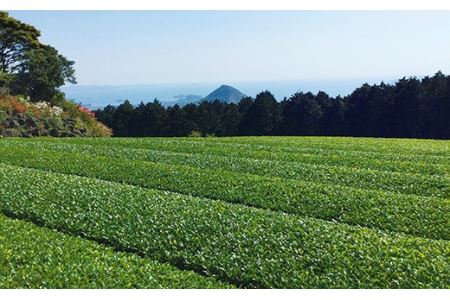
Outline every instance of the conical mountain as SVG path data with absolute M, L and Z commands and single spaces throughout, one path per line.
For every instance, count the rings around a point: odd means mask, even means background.
M 243 98 L 247 96 L 235 88 L 227 85 L 222 85 L 201 100 L 205 101 L 204 100 L 208 101 L 219 100 L 226 103 L 237 103 Z

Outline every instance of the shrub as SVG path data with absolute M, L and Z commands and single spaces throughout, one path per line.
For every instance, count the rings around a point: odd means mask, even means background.
M 17 217 L 30 219 L 46 226 L 105 242 L 119 248 L 137 252 L 145 256 L 182 267 L 213 275 L 243 287 L 276 288 L 414 288 L 434 287 L 449 288 L 450 277 L 448 255 L 450 251 L 450 241 L 424 239 L 320 220 L 289 215 L 282 213 L 161 191 L 152 190 L 94 179 L 2 165 L 0 169 L 0 206 L 1 210 Z
M 192 130 L 188 136 L 188 137 L 192 137 L 197 138 L 202 137 L 202 133 L 201 132 L 196 130 Z
M 46 128 L 48 130 L 53 129 L 59 131 L 65 130 L 69 132 L 63 135 L 77 135 L 100 136 L 111 136 L 111 130 L 104 125 L 100 123 L 95 119 L 95 115 L 89 110 L 77 105 L 71 101 L 65 100 L 61 102 L 61 106 L 53 105 L 48 102 L 42 101 L 36 103 L 32 103 L 22 97 L 16 96 L 4 96 L 0 98 L 0 112 L 12 115 L 21 114 L 25 114 L 27 118 L 35 120 L 36 125 L 41 124 L 38 129 Z M 28 134 L 30 128 L 22 128 L 22 130 Z M 4 118 L 0 122 L 5 122 Z M 51 135 L 57 135 L 56 133 Z
M 29 222 L 10 219 L 0 214 L 0 275 L 0 288 L 7 288 L 230 288 L 230 286 L 219 282 L 211 278 L 201 276 L 192 272 L 180 270 L 167 264 L 163 264 L 147 258 L 142 258 L 135 254 L 114 251 L 114 249 L 91 241 L 37 226 Z
M 401 232 L 429 238 L 450 239 L 450 229 L 447 225 L 450 212 L 450 204 L 437 197 L 425 197 L 354 188 L 317 182 L 307 182 L 299 180 L 288 180 L 277 177 L 263 176 L 226 171 L 215 168 L 197 168 L 175 164 L 166 164 L 120 158 L 108 154 L 100 155 L 83 151 L 77 146 L 73 152 L 48 150 L 45 146 L 34 150 L 27 146 L 13 145 L 9 146 L 5 141 L 0 149 L 0 162 L 70 174 L 74 174 L 145 187 L 154 188 L 215 199 L 294 214 L 350 224 L 382 229 L 393 232 Z

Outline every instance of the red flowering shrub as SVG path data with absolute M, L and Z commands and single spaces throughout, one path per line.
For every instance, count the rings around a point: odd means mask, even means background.
M 0 135 L 7 135 L 1 133 L 8 131 L 8 136 L 30 136 L 41 135 L 45 136 L 49 135 L 56 136 L 111 136 L 111 130 L 107 127 L 96 120 L 95 115 L 92 111 L 85 107 L 68 100 L 63 101 L 60 106 L 53 106 L 47 102 L 41 101 L 42 102 L 33 103 L 18 96 L 0 96 Z M 11 129 L 17 130 L 18 134 L 11 135 Z
M 15 99 L 12 99 L 11 101 L 12 107 L 16 112 L 21 113 L 25 113 L 23 112 L 27 111 L 27 107 L 26 106 Z
M 19 113 L 23 113 L 27 111 L 28 110 L 28 106 L 17 99 L 17 97 L 10 96 L 6 96 L 4 97 L 0 97 L 0 108 L 7 111 L 13 111 Z
M 95 118 L 95 113 L 90 110 L 87 108 L 81 105 L 77 105 L 79 111 L 80 111 L 87 114 L 88 115 L 93 118 Z

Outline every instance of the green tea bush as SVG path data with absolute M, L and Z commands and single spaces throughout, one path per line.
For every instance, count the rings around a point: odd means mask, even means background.
M 107 247 L 88 240 L 40 227 L 28 222 L 8 218 L 0 214 L 0 288 L 160 288 L 226 288 L 232 286 L 217 282 L 214 278 L 201 276 L 189 271 L 182 271 L 172 266 L 154 261 L 147 258 L 142 258 L 135 254 L 114 251 L 114 248 Z
M 382 147 L 376 152 L 358 151 L 334 149 L 320 149 L 321 145 L 316 146 L 312 145 L 305 147 L 294 147 L 290 150 L 283 147 L 268 147 L 264 145 L 240 144 L 241 138 L 232 138 L 236 143 L 230 143 L 221 142 L 223 138 L 200 139 L 166 138 L 152 138 L 148 139 L 136 138 L 92 139 L 73 139 L 64 142 L 69 143 L 131 148 L 136 149 L 148 149 L 181 153 L 186 153 L 258 159 L 292 162 L 301 162 L 307 164 L 330 166 L 344 166 L 354 168 L 419 174 L 426 175 L 441 175 L 448 176 L 450 172 L 450 153 L 444 154 L 442 149 L 438 151 L 439 155 L 421 154 L 411 151 L 404 153 L 399 153 Z M 397 140 L 400 145 L 405 140 Z M 429 150 L 425 153 L 435 153 Z M 334 139 L 339 141 L 339 137 Z
M 363 189 L 372 189 L 423 196 L 434 196 L 446 198 L 450 197 L 450 176 L 426 175 L 383 171 L 344 167 L 306 164 L 301 162 L 274 161 L 270 160 L 189 153 L 182 153 L 143 149 L 139 149 L 97 145 L 43 142 L 39 140 L 26 142 L 18 140 L 3 142 L 4 146 L 26 147 L 32 149 L 54 150 L 65 152 L 139 160 L 144 160 L 161 163 L 191 166 L 204 169 L 218 169 L 258 175 L 283 178 L 347 186 Z
M 388 234 L 375 230 L 286 214 L 216 201 L 87 178 L 3 165 L 0 169 L 0 208 L 3 212 L 22 218 L 29 219 L 49 227 L 105 242 L 123 249 L 128 249 L 157 260 L 218 277 L 243 287 L 306 288 L 450 288 L 450 242 L 419 238 L 398 234 Z
M 200 169 L 186 166 L 161 164 L 143 161 L 43 150 L 33 150 L 16 147 L 0 147 L 0 162 L 63 173 L 79 175 L 145 187 L 176 192 L 215 199 L 305 216 L 382 229 L 387 231 L 402 232 L 418 236 L 450 240 L 450 228 L 447 223 L 450 218 L 450 202 L 446 199 L 434 197 L 423 197 L 371 190 L 358 189 L 334 185 L 273 177 L 268 177 L 211 169 Z

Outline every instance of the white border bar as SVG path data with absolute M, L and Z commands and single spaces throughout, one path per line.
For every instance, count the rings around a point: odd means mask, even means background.
M 329 299 L 340 300 L 358 300 L 401 299 L 416 300 L 431 299 L 435 300 L 448 299 L 450 292 L 449 290 L 418 290 L 416 289 L 406 290 L 339 290 L 330 290 L 0 290 L 0 296 L 4 299 L 34 299 L 41 300 L 62 299 L 68 300 L 83 299 L 121 299 L 145 300 L 152 299 L 183 299 L 208 300 L 213 299 L 217 300 L 242 299 L 256 299 L 260 300 L 281 298 L 287 300 Z
M 114 0 L 4 0 L 0 0 L 0 9 L 3 10 L 141 10 L 145 9 L 158 10 L 435 10 L 450 9 L 450 1 L 446 0 L 338 0 L 221 0 Z

